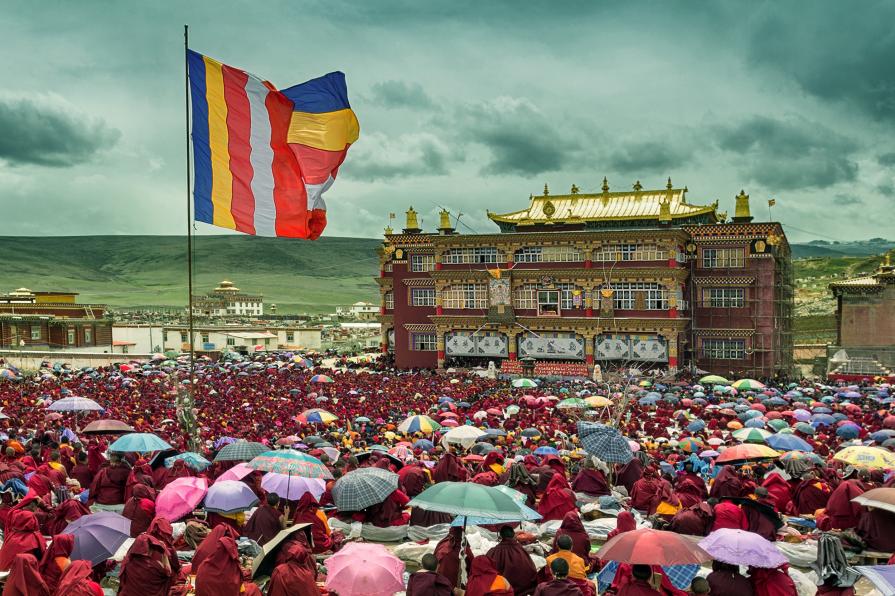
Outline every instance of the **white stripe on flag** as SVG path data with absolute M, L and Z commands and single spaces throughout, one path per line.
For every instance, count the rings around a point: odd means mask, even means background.
M 322 196 L 332 185 L 334 182 L 334 178 L 330 175 L 324 183 L 320 184 L 306 184 L 307 200 L 308 210 L 319 209 L 326 211 L 327 208 Z
M 269 90 L 263 84 L 261 80 L 250 74 L 245 88 L 250 105 L 251 121 L 250 141 L 251 145 L 251 163 L 254 173 L 251 183 L 251 187 L 254 198 L 254 224 L 256 236 L 276 236 L 276 210 L 274 200 L 274 182 L 272 170 L 274 155 L 271 145 L 271 134 L 270 117 L 265 103 Z

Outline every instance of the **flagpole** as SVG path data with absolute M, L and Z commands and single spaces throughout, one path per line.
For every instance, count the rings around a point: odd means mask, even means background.
M 193 306 L 193 258 L 191 177 L 190 152 L 190 130 L 191 126 L 189 100 L 189 70 L 188 61 L 189 39 L 189 28 L 185 23 L 184 28 L 185 104 L 186 174 L 186 197 L 187 251 L 188 287 L 188 324 L 190 357 L 188 398 L 184 404 L 184 410 L 182 419 L 191 449 L 196 450 L 197 444 L 195 418 L 193 414 L 195 403 L 195 395 L 194 391 L 195 379 L 194 323 Z

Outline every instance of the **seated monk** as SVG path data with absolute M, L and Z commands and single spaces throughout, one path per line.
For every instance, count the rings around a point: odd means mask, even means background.
M 31 511 L 20 509 L 11 511 L 4 531 L 3 542 L 0 548 L 0 570 L 5 571 L 9 570 L 16 555 L 22 553 L 32 554 L 37 559 L 42 559 L 45 549 L 45 542 L 40 532 L 37 518 Z
M 230 538 L 235 542 L 239 536 L 232 528 L 226 525 L 219 525 L 209 532 L 202 540 L 195 549 L 195 553 L 192 560 L 192 569 L 194 574 L 202 563 L 216 548 L 219 543 L 225 538 Z
M 584 460 L 582 467 L 572 482 L 572 489 L 577 493 L 582 493 L 594 497 L 609 495 L 611 492 L 606 476 L 603 472 L 595 467 L 591 458 L 587 456 Z
M 568 567 L 568 578 L 576 584 L 585 596 L 595 596 L 596 590 L 594 584 L 587 578 L 586 571 L 586 562 L 572 551 L 572 539 L 567 535 L 563 535 L 557 541 L 557 547 L 560 549 L 555 553 L 547 557 L 546 561 L 548 566 L 552 566 L 553 562 L 559 559 L 565 561 Z
M 569 511 L 564 517 L 562 522 L 556 533 L 553 543 L 553 552 L 557 552 L 557 541 L 561 536 L 566 535 L 572 539 L 572 552 L 579 556 L 588 564 L 590 556 L 591 544 L 590 539 L 577 511 Z
M 40 561 L 39 568 L 41 574 L 51 591 L 55 591 L 57 587 L 62 575 L 71 563 L 71 555 L 74 548 L 74 536 L 69 534 L 58 534 L 53 537 L 52 542 Z
M 503 594 L 513 596 L 513 588 L 504 576 L 499 574 L 490 558 L 484 555 L 474 557 L 469 573 L 469 576 L 465 592 L 465 596 L 495 596 Z
M 319 507 L 318 503 L 311 493 L 308 492 L 303 494 L 296 506 L 293 518 L 293 523 L 307 523 L 311 524 L 312 535 L 313 539 L 313 553 L 317 554 L 325 552 L 333 548 L 332 533 L 325 514 Z
M 39 572 L 37 561 L 32 554 L 22 553 L 15 556 L 2 591 L 3 596 L 50 596 L 52 593 Z
M 514 531 L 512 527 L 505 525 L 499 529 L 500 542 L 486 553 L 493 562 L 495 567 L 510 583 L 516 596 L 526 596 L 532 593 L 537 586 L 537 570 L 530 556 L 516 539 Z
M 278 495 L 274 493 L 269 493 L 266 499 L 266 503 L 259 506 L 248 520 L 242 531 L 242 535 L 252 539 L 262 546 L 268 542 L 282 530 L 285 524 L 285 520 L 283 514 L 279 511 L 278 507 L 280 500 Z
M 133 485 L 130 499 L 126 502 L 121 515 L 131 520 L 131 537 L 135 538 L 140 534 L 147 530 L 155 515 L 155 491 L 145 484 L 140 483 Z
M 856 529 L 856 533 L 865 541 L 869 550 L 888 552 L 895 551 L 895 513 L 875 508 L 868 508 L 863 514 Z
M 631 508 L 644 512 L 648 515 L 653 515 L 663 499 L 662 490 L 662 483 L 667 482 L 657 477 L 657 469 L 652 465 L 643 470 L 643 476 L 634 483 L 630 494 L 631 498 Z
M 78 499 L 68 499 L 56 507 L 53 513 L 53 518 L 46 523 L 45 534 L 54 535 L 62 533 L 69 523 L 76 520 L 85 515 L 90 514 L 90 509 Z
M 864 508 L 851 500 L 865 492 L 864 486 L 858 479 L 844 479 L 831 494 L 827 502 L 825 513 L 828 520 L 829 529 L 847 530 L 857 526 Z
M 542 516 L 542 521 L 557 520 L 563 519 L 566 513 L 577 510 L 576 497 L 563 474 L 554 473 L 541 500 L 538 505 L 538 511 Z
M 828 483 L 818 478 L 816 473 L 812 470 L 804 472 L 801 480 L 793 492 L 790 513 L 797 515 L 813 515 L 817 510 L 825 508 L 832 490 Z
M 663 593 L 653 588 L 651 582 L 653 571 L 649 565 L 636 565 L 630 566 L 623 564 L 616 573 L 616 581 L 613 582 L 613 587 L 617 587 L 617 592 L 618 596 L 663 596 Z M 621 567 L 630 567 L 630 573 L 624 573 Z M 675 590 L 674 594 L 686 594 L 678 590 Z
M 366 521 L 378 527 L 383 527 L 407 525 L 410 515 L 403 510 L 411 499 L 399 489 L 395 489 L 382 503 L 366 508 Z
M 321 596 L 316 584 L 316 564 L 308 548 L 304 545 L 293 541 L 286 547 L 284 560 L 275 566 L 271 575 L 267 596 Z
M 102 596 L 104 593 L 99 584 L 92 579 L 92 574 L 93 570 L 89 561 L 81 560 L 76 560 L 70 565 L 62 576 L 55 594 L 59 596 L 64 595 L 69 596 Z
M 754 489 L 754 499 L 743 500 L 741 507 L 746 517 L 748 525 L 748 531 L 758 534 L 770 541 L 776 541 L 777 531 L 783 524 L 775 509 L 775 502 L 770 497 L 768 490 L 760 485 Z
M 736 504 L 726 500 L 713 505 L 714 520 L 712 531 L 725 528 L 733 529 L 748 530 L 748 521 L 742 509 Z M 709 504 L 713 503 L 715 499 L 709 499 Z
M 761 486 L 767 489 L 770 497 L 774 501 L 775 509 L 779 512 L 784 512 L 789 510 L 790 504 L 792 497 L 790 484 L 776 471 L 771 471 L 765 478 Z
M 724 497 L 739 497 L 744 496 L 745 482 L 734 467 L 730 465 L 724 465 L 712 483 L 709 493 L 709 497 L 717 499 Z
M 712 563 L 712 571 L 706 578 L 710 586 L 710 593 L 716 594 L 744 596 L 753 596 L 753 590 L 752 584 L 748 578 L 740 574 L 740 567 L 715 560 Z
M 553 579 L 540 583 L 534 593 L 535 596 L 584 596 L 582 591 L 576 583 L 568 578 L 569 568 L 568 563 L 563 559 L 553 559 L 550 565 L 550 571 Z
M 193 563 L 193 572 L 196 577 L 195 584 L 196 596 L 240 596 L 242 592 L 242 575 L 236 541 L 232 535 L 226 535 L 211 544 L 205 555 L 198 564 Z M 214 530 L 203 543 L 203 547 L 214 534 Z M 217 526 L 221 528 L 230 529 L 226 526 Z
M 438 562 L 434 554 L 428 553 L 422 557 L 420 570 L 415 572 L 410 575 L 407 586 L 406 596 L 453 596 L 453 590 L 449 581 L 442 575 L 437 572 Z
M 714 516 L 712 508 L 708 503 L 700 502 L 680 511 L 672 518 L 670 525 L 669 530 L 677 533 L 698 536 L 706 536 L 710 533 L 714 520 Z
M 122 561 L 119 577 L 120 581 L 119 596 L 167 596 L 174 579 L 166 545 L 161 541 L 144 532 L 138 536 Z
M 446 578 L 451 585 L 452 589 L 459 586 L 460 556 L 463 531 L 462 527 L 451 527 L 447 536 L 437 543 L 434 553 L 438 563 L 437 572 Z M 465 562 L 465 568 L 469 571 L 473 557 L 471 550 L 467 543 L 464 550 Z

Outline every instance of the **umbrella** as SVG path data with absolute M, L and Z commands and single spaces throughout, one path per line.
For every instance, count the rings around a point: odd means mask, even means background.
M 701 385 L 728 385 L 731 383 L 726 378 L 716 375 L 707 375 L 709 376 L 702 377 L 699 381 Z
M 494 525 L 495 521 L 494 518 L 466 516 L 458 516 L 454 518 L 450 525 L 454 527 L 490 525 Z M 520 512 L 518 521 L 536 521 L 541 519 L 542 517 L 538 512 L 526 506 L 524 503 L 520 503 Z M 499 486 L 495 488 L 501 488 Z
M 710 458 L 719 456 L 721 454 L 717 451 L 713 450 L 709 449 L 711 450 L 705 450 L 699 453 L 699 457 L 702 458 Z
M 208 484 L 207 479 L 200 477 L 182 477 L 174 480 L 159 492 L 156 501 L 156 514 L 169 520 L 175 522 L 192 512 L 201 502 L 208 490 Z
M 706 424 L 703 420 L 698 419 L 689 423 L 686 428 L 689 432 L 694 433 L 702 431 L 705 428 Z
M 277 494 L 281 498 L 296 501 L 300 499 L 306 492 L 310 492 L 318 500 L 325 490 L 325 480 L 318 478 L 307 478 L 285 474 L 270 472 L 264 475 L 261 480 L 261 487 L 268 492 Z
M 537 448 L 533 453 L 540 456 L 553 455 L 558 455 L 558 450 L 553 447 L 546 446 L 542 446 Z
M 895 595 L 895 565 L 880 565 L 878 566 L 856 566 L 855 569 L 867 578 L 879 591 L 884 596 L 891 596 Z
M 413 448 L 423 450 L 421 451 L 427 452 L 432 450 L 436 447 L 432 441 L 425 439 L 421 439 L 413 442 Z
M 592 395 L 583 399 L 590 406 L 596 408 L 607 407 L 613 405 L 613 401 L 605 397 L 597 395 Z
M 459 426 L 448 431 L 442 438 L 442 442 L 448 444 L 460 444 L 464 449 L 468 449 L 475 443 L 477 439 L 488 434 L 480 429 L 470 426 Z
M 311 377 L 310 382 L 315 383 L 332 383 L 334 382 L 332 378 L 326 375 L 322 374 L 318 374 Z
M 72 412 L 99 411 L 105 409 L 92 399 L 73 396 L 63 398 L 52 403 L 47 410 L 58 412 Z
M 703 444 L 698 440 L 692 437 L 682 439 L 679 443 L 679 448 L 686 452 L 690 453 L 697 452 L 703 448 Z
M 332 474 L 320 460 L 312 456 L 290 449 L 285 450 L 269 451 L 256 456 L 248 463 L 249 467 L 256 470 L 313 478 L 332 479 Z
M 794 430 L 810 436 L 815 434 L 815 428 L 810 424 L 806 422 L 798 422 L 793 428 Z
M 311 530 L 311 524 L 307 523 L 293 524 L 289 527 L 280 531 L 262 547 L 262 553 L 254 557 L 252 564 L 252 573 L 254 578 L 263 575 L 270 576 L 276 564 L 276 558 L 282 544 L 294 534 L 300 532 L 304 534 L 304 542 L 307 544 L 313 544 L 313 540 Z
M 745 428 L 750 428 L 761 429 L 766 426 L 766 422 L 764 419 L 755 417 L 757 418 L 752 418 L 747 420 L 744 424 Z
M 812 446 L 801 438 L 791 434 L 776 434 L 767 438 L 766 443 L 776 450 L 784 452 L 793 451 L 811 452 L 814 450 Z
M 241 480 L 253 472 L 255 472 L 244 463 L 238 463 L 217 477 L 216 481 L 229 480 Z M 262 480 L 262 488 L 263 486 L 263 478 Z
M 393 492 L 398 488 L 398 475 L 387 470 L 373 467 L 374 468 L 361 468 L 349 472 L 337 480 L 332 489 L 332 494 L 336 507 L 341 511 L 360 511 L 367 507 L 381 503 Z
M 701 548 L 715 559 L 733 565 L 745 565 L 754 567 L 775 568 L 789 561 L 775 545 L 758 534 L 742 530 L 725 528 L 714 531 L 698 543 Z
M 108 419 L 94 421 L 90 423 L 80 431 L 83 434 L 94 434 L 98 435 L 105 434 L 123 434 L 136 432 L 134 428 L 121 421 Z
M 263 453 L 268 451 L 269 447 L 257 442 L 250 442 L 242 440 L 225 445 L 214 458 L 214 462 L 223 461 L 241 461 L 246 462 Z
M 109 446 L 108 451 L 145 453 L 167 449 L 172 449 L 171 445 L 152 433 L 132 433 L 124 435 L 118 439 Z
M 537 383 L 530 379 L 524 378 L 520 378 L 512 381 L 512 386 L 515 388 L 533 388 L 537 387 Z
M 540 437 L 542 433 L 540 430 L 533 428 L 527 428 L 520 432 L 523 437 L 531 438 Z
M 627 441 L 615 427 L 583 421 L 578 421 L 577 426 L 578 434 L 583 447 L 590 455 L 594 455 L 608 463 L 627 463 L 633 458 L 633 454 Z
M 203 471 L 211 465 L 211 462 L 209 461 L 200 454 L 193 452 L 185 452 L 165 459 L 164 462 L 165 467 L 171 468 L 176 460 L 183 460 L 188 467 L 197 471 Z
M 519 521 L 521 513 L 520 503 L 505 492 L 497 488 L 466 482 L 440 482 L 428 488 L 410 501 L 408 506 L 426 510 L 472 517 L 484 517 L 497 521 Z
M 585 409 L 589 406 L 586 401 L 580 398 L 567 398 L 557 403 L 555 407 L 559 409 Z
M 415 415 L 407 418 L 398 425 L 397 430 L 401 432 L 409 434 L 418 432 L 427 433 L 432 433 L 441 429 L 441 425 L 431 418 L 424 415 Z
M 789 424 L 785 421 L 781 419 L 774 419 L 768 421 L 767 425 L 774 429 L 774 430 L 778 432 L 783 429 L 789 429 Z
M 874 488 L 852 499 L 852 501 L 866 507 L 872 507 L 882 509 L 895 513 L 895 488 Z
M 757 391 L 767 388 L 764 384 L 756 380 L 752 379 L 742 379 L 733 383 L 732 386 L 738 390 L 743 391 Z
M 737 430 L 732 433 L 732 436 L 743 443 L 764 443 L 767 438 L 773 434 L 763 429 L 751 428 L 742 428 L 744 429 Z
M 854 446 L 850 446 L 841 450 L 834 455 L 834 459 L 856 466 L 871 468 L 895 468 L 895 454 L 885 449 L 877 447 Z
M 220 513 L 233 513 L 247 510 L 258 504 L 259 500 L 249 486 L 238 480 L 217 480 L 208 490 L 204 500 L 204 507 L 206 511 Z
M 64 529 L 62 533 L 74 535 L 74 548 L 71 555 L 72 560 L 87 560 L 94 566 L 100 564 L 113 556 L 118 550 L 130 537 L 131 520 L 113 512 L 98 512 L 83 516 L 72 522 Z
M 355 420 L 356 423 L 370 423 L 371 419 L 365 416 L 358 416 Z
M 595 556 L 601 559 L 633 564 L 662 565 L 675 565 L 698 564 L 711 560 L 711 556 L 690 539 L 678 533 L 649 529 L 640 529 L 619 534 L 608 541 L 599 549 Z
M 390 596 L 405 589 L 403 578 L 405 564 L 381 544 L 354 542 L 347 545 L 325 561 L 327 572 L 325 587 L 330 593 L 337 593 L 341 596 Z
M 722 452 L 716 461 L 718 463 L 729 463 L 739 461 L 745 461 L 777 458 L 781 454 L 768 446 L 748 443 L 744 443 L 729 448 Z
M 296 417 L 299 422 L 306 423 L 317 423 L 328 424 L 335 421 L 339 418 L 326 410 L 314 408 L 303 412 Z

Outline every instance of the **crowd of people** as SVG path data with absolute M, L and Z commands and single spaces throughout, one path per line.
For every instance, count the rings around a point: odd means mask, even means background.
M 487 594 L 596 595 L 596 577 L 609 562 L 595 557 L 586 523 L 598 517 L 615 517 L 609 540 L 645 526 L 701 537 L 723 528 L 753 532 L 768 541 L 794 543 L 818 538 L 817 594 L 849 595 L 855 580 L 843 562 L 847 550 L 895 551 L 895 513 L 861 506 L 851 500 L 870 489 L 895 483 L 887 465 L 853 465 L 837 455 L 847 446 L 894 448 L 895 427 L 888 384 L 869 381 L 848 387 L 808 382 L 750 382 L 737 389 L 726 380 L 677 379 L 663 383 L 634 378 L 600 383 L 580 379 L 547 381 L 528 387 L 471 373 L 402 372 L 385 367 L 333 369 L 290 353 L 246 359 L 198 362 L 192 376 L 184 358 L 79 370 L 48 363 L 34 375 L 12 369 L 0 381 L 4 428 L 0 469 L 1 571 L 8 571 L 3 595 L 102 594 L 100 585 L 115 586 L 121 595 L 214 594 L 317 595 L 324 589 L 318 560 L 344 547 L 348 538 L 335 527 L 358 522 L 380 528 L 450 524 L 453 516 L 408 506 L 409 501 L 440 481 L 512 487 L 540 517 L 539 523 L 555 521 L 560 525 L 545 547 L 545 565 L 535 566 L 531 546 L 540 539 L 518 524 L 494 524 L 497 545 L 476 557 L 456 526 L 420 560 L 407 585 L 408 595 Z M 258 506 L 240 513 L 193 512 L 174 520 L 156 514 L 157 495 L 181 477 L 232 478 L 237 461 L 214 461 L 219 449 L 242 439 L 277 449 L 298 449 L 323 461 L 333 477 L 316 496 L 311 490 L 295 498 L 265 490 L 259 470 L 238 477 L 257 495 Z M 798 593 L 785 565 L 747 568 L 715 560 L 710 573 L 697 574 L 686 586 L 677 585 L 663 567 L 621 563 L 604 589 L 623 596 L 700 594 L 785 595 Z M 76 559 L 68 524 L 95 511 L 117 511 L 130 520 L 132 542 L 123 557 L 97 563 Z M 398 488 L 379 502 L 356 512 L 337 509 L 331 489 L 340 478 L 366 467 L 382 468 L 398 475 Z M 114 436 L 79 432 L 96 419 L 119 420 L 166 440 L 176 451 L 162 454 L 109 451 Z M 608 462 L 589 449 L 576 430 L 581 420 L 609 423 L 623 434 L 634 457 L 623 463 Z M 278 547 L 270 575 L 259 583 L 242 552 L 247 537 L 262 547 L 292 524 L 307 524 L 308 531 L 291 533 Z M 166 456 L 189 450 L 190 438 L 180 426 L 183 393 L 193 390 L 200 455 L 212 463 L 206 467 Z M 737 445 L 763 445 L 771 436 L 782 436 L 801 449 L 780 448 L 776 455 L 725 457 Z M 100 403 L 102 412 L 57 414 L 48 405 L 75 394 Z M 486 430 L 473 445 L 442 442 L 448 431 L 465 425 Z M 401 422 L 412 416 L 426 416 L 444 426 L 402 432 Z M 315 407 L 331 415 L 318 422 L 302 414 Z

